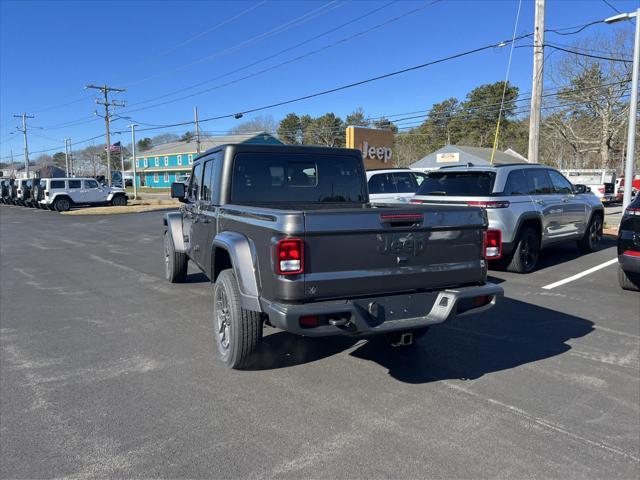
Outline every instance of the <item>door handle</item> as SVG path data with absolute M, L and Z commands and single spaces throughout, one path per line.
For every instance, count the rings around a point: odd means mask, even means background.
M 542 200 L 534 200 L 535 203 L 539 205 L 545 205 L 545 202 Z
M 563 198 L 562 201 L 564 203 L 568 203 L 569 201 L 569 199 L 567 198 Z

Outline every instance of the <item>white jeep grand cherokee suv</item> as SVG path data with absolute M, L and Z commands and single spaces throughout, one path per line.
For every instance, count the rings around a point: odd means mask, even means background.
M 41 208 L 48 208 L 58 211 L 67 211 L 74 205 L 106 205 L 123 206 L 127 204 L 128 197 L 122 188 L 112 187 L 98 183 L 95 179 L 89 178 L 52 178 L 50 179 L 42 179 L 40 184 L 43 191 L 39 201 Z

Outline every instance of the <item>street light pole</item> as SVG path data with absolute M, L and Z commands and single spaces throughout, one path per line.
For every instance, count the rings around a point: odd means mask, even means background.
M 133 178 L 133 182 L 134 200 L 137 200 L 137 170 L 136 149 L 135 128 L 137 125 L 132 123 L 130 126 L 131 130 L 132 152 L 132 160 Z
M 633 177 L 634 173 L 636 124 L 637 112 L 639 75 L 640 61 L 640 8 L 634 12 L 617 15 L 606 19 L 605 22 L 610 24 L 620 21 L 636 18 L 635 34 L 633 55 L 632 78 L 627 140 L 625 170 L 625 179 L 623 199 L 623 211 L 628 206 L 631 201 Z

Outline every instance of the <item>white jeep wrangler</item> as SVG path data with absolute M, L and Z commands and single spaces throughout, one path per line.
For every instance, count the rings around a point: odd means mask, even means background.
M 68 211 L 73 205 L 103 205 L 124 206 L 127 204 L 128 198 L 125 192 L 122 188 L 112 187 L 98 183 L 95 179 L 89 178 L 48 178 L 43 180 L 42 178 L 38 188 L 42 190 L 34 193 L 41 208 L 49 208 L 56 211 Z

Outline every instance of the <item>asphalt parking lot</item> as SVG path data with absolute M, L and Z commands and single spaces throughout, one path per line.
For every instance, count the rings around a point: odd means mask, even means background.
M 230 371 L 217 361 L 212 329 L 210 283 L 194 270 L 185 285 L 169 285 L 163 279 L 161 212 L 106 216 L 71 216 L 5 205 L 0 207 L 0 446 L 0 478 L 78 477 L 249 478 L 420 478 L 638 478 L 640 471 L 640 295 L 618 288 L 615 263 L 555 288 L 550 286 L 615 258 L 615 244 L 609 238 L 600 252 L 581 256 L 572 244 L 544 252 L 541 269 L 527 276 L 491 271 L 491 278 L 504 286 L 506 300 L 490 312 L 434 327 L 415 347 L 391 350 L 380 343 L 345 339 L 304 339 L 266 328 L 260 370 Z

